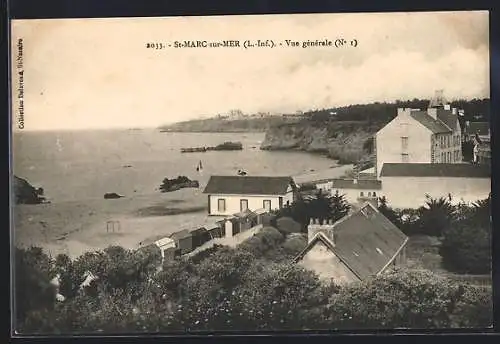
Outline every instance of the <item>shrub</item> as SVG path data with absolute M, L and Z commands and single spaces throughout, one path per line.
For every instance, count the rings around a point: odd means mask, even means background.
M 465 222 L 456 223 L 452 228 L 445 232 L 439 252 L 442 257 L 443 266 L 452 271 L 463 273 L 483 274 L 491 272 L 491 226 L 486 226 L 476 225 L 470 221 Z
M 429 272 L 415 271 L 398 271 L 386 275 L 382 275 L 354 285 L 345 287 L 337 294 L 332 297 L 329 306 L 332 326 L 339 328 L 432 328 L 457 327 L 457 317 L 461 317 L 459 306 L 463 309 L 465 304 L 471 304 L 467 297 L 465 287 L 451 280 L 441 277 Z
M 285 253 L 289 255 L 295 256 L 301 252 L 307 245 L 307 237 L 303 235 L 294 235 L 289 237 L 288 237 L 283 244 L 283 248 Z
M 291 218 L 289 217 L 282 217 L 277 220 L 277 228 L 281 233 L 285 235 L 291 233 L 300 233 L 302 230 L 302 225 Z

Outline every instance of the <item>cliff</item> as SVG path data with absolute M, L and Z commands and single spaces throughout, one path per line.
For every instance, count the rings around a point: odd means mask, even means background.
M 38 204 L 42 203 L 46 200 L 43 196 L 43 189 L 39 188 L 37 189 L 30 184 L 27 180 L 14 176 L 13 191 L 14 191 L 15 199 L 16 204 Z
M 309 120 L 304 120 L 299 123 L 291 124 L 282 124 L 269 129 L 261 146 L 261 150 L 284 150 L 295 149 L 310 152 L 314 152 L 323 153 L 343 164 L 356 163 L 360 163 L 364 166 L 368 166 L 373 153 L 373 135 L 386 123 L 371 123 L 367 121 L 339 121 L 317 122 Z
M 159 127 L 161 132 L 263 132 L 267 131 L 270 127 L 284 123 L 288 123 L 293 121 L 292 119 L 288 119 L 280 116 L 266 116 L 264 117 L 250 117 L 238 119 L 212 118 L 193 120 L 166 125 Z

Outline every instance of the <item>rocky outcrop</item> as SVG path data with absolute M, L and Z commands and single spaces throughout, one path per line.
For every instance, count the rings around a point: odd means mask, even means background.
M 125 196 L 112 192 L 114 193 L 105 193 L 104 195 L 104 199 L 117 199 L 122 198 Z
M 42 196 L 44 192 L 42 188 L 36 188 L 31 185 L 28 181 L 20 177 L 14 176 L 14 181 L 13 186 L 16 204 L 39 204 L 45 202 L 45 197 Z
M 269 129 L 260 148 L 263 150 L 288 150 L 293 149 L 311 152 L 323 153 L 343 164 L 356 163 L 362 163 L 364 166 L 371 159 L 373 152 L 373 136 L 380 129 L 380 125 L 373 125 L 363 121 L 358 122 L 354 121 L 349 122 L 345 121 L 334 121 L 326 123 L 317 123 L 307 120 L 297 123 L 280 125 Z
M 163 180 L 162 184 L 159 188 L 161 192 L 170 192 L 178 190 L 182 188 L 198 188 L 199 186 L 199 182 L 195 180 L 190 180 L 188 177 L 184 176 L 178 176 L 178 177 L 174 179 L 170 179 L 166 178 Z

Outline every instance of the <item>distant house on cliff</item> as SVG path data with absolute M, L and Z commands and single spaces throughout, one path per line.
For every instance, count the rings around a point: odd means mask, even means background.
M 399 108 L 396 117 L 384 127 L 376 133 L 375 141 L 376 161 L 376 176 L 380 176 L 383 163 L 458 163 L 462 161 L 462 152 L 461 148 L 462 134 L 461 128 L 459 123 L 458 110 L 441 101 L 431 101 L 429 108 L 424 111 L 419 109 Z
M 473 202 L 478 200 L 487 198 L 491 191 L 491 171 L 488 165 L 458 164 L 402 163 L 384 163 L 379 175 L 383 186 L 382 194 L 390 201 L 392 207 L 401 208 L 412 208 L 421 206 L 425 202 L 426 194 L 434 198 L 445 197 L 448 195 L 452 196 L 452 200 L 457 202 L 462 200 L 466 202 Z
M 292 178 L 288 176 L 273 177 L 265 176 L 211 176 L 203 193 L 208 194 L 208 203 L 209 215 L 231 215 L 249 210 L 254 211 L 261 209 L 268 211 L 276 209 L 280 209 L 285 205 L 293 203 L 296 197 L 297 187 Z
M 365 280 L 371 276 L 382 274 L 391 268 L 405 263 L 406 257 L 406 245 L 408 241 L 408 237 L 383 215 L 370 203 L 366 203 L 356 211 L 334 223 L 330 222 L 321 224 L 316 220 L 312 220 L 308 227 L 308 246 L 294 259 L 294 263 L 298 264 L 306 269 L 316 272 L 321 280 L 331 280 L 339 284 Z

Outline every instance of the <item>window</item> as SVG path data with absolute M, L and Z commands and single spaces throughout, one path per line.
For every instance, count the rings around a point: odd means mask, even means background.
M 221 212 L 225 212 L 226 210 L 226 204 L 225 199 L 218 199 L 218 211 Z
M 402 156 L 402 161 L 403 163 L 407 163 L 409 161 L 409 157 L 407 153 L 403 153 Z
M 405 151 L 408 149 L 408 137 L 401 137 L 402 150 Z
M 266 211 L 270 211 L 271 209 L 271 200 L 264 200 L 263 203 L 263 207 Z
M 247 210 L 248 208 L 248 200 L 246 199 L 241 199 L 240 202 L 240 211 L 242 212 Z
M 451 162 L 451 152 L 448 152 L 447 154 L 448 158 L 447 156 L 447 161 L 448 163 Z
M 371 197 L 371 192 L 368 192 L 368 197 Z
M 441 163 L 444 163 L 445 161 L 445 153 L 443 153 L 445 152 L 441 153 Z
M 361 197 L 364 197 L 364 192 L 361 191 L 360 194 Z
M 373 192 L 372 196 L 373 194 L 373 197 L 376 197 L 376 192 Z

